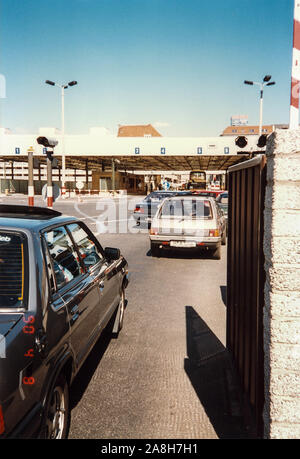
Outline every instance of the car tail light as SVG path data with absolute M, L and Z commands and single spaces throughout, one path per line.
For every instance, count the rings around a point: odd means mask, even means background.
M 217 229 L 213 229 L 215 230 L 209 230 L 209 237 L 218 237 L 219 235 L 219 230 Z
M 2 435 L 4 433 L 5 429 L 4 418 L 1 404 L 0 406 L 0 435 Z
M 158 233 L 158 228 L 151 227 L 149 233 L 152 235 L 157 235 Z
M 144 213 L 144 209 L 138 206 L 136 206 L 134 210 L 134 212 L 137 212 Z

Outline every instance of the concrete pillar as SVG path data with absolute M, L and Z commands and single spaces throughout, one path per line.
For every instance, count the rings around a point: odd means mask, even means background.
M 264 247 L 266 280 L 264 292 L 264 306 L 265 398 L 264 412 L 265 438 L 287 438 L 294 439 L 300 437 L 300 130 L 277 130 L 269 137 L 267 148 L 267 181 L 264 217 Z
M 112 161 L 112 191 L 114 192 L 116 187 L 115 186 L 115 163 L 113 158 Z

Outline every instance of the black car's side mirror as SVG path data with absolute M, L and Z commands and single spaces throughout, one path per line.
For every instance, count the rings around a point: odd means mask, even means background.
M 120 249 L 116 248 L 108 247 L 106 247 L 104 251 L 105 258 L 110 261 L 114 260 L 118 260 L 120 257 L 121 256 Z

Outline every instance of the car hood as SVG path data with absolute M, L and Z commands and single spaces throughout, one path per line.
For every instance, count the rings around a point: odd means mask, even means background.
M 22 314 L 12 314 L 0 313 L 0 342 L 9 332 L 16 324 L 22 317 Z

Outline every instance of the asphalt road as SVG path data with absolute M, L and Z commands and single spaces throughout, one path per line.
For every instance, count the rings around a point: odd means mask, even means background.
M 211 259 L 209 255 L 175 252 L 156 259 L 151 256 L 148 231 L 133 227 L 130 215 L 125 216 L 121 200 L 116 201 L 116 214 L 108 213 L 114 233 L 103 233 L 104 227 L 99 224 L 99 215 L 105 215 L 106 202 L 87 198 L 81 203 L 75 199 L 57 202 L 53 207 L 69 215 L 80 216 L 95 233 L 103 246 L 119 247 L 128 261 L 131 277 L 127 292 L 127 304 L 123 329 L 117 339 L 111 339 L 108 329 L 98 342 L 79 373 L 71 389 L 71 421 L 69 438 L 104 439 L 189 439 L 234 438 L 246 437 L 246 433 L 242 424 L 238 390 L 225 347 L 226 313 L 226 246 L 222 246 L 222 257 L 220 261 Z M 27 204 L 26 197 L 8 197 L 1 201 Z M 130 232 L 125 231 L 129 224 Z

